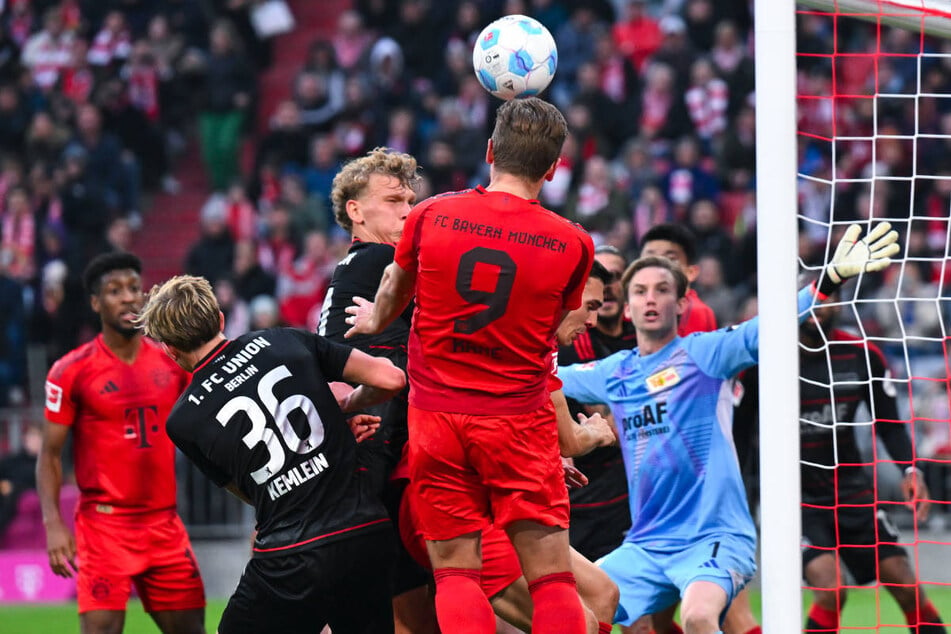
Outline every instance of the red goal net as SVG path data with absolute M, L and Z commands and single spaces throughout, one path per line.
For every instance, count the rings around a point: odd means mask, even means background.
M 801 341 L 801 420 L 803 475 L 804 590 L 810 631 L 943 632 L 940 619 L 951 619 L 951 365 L 948 354 L 951 328 L 951 41 L 951 2 L 812 1 L 799 3 L 796 34 L 797 50 L 799 253 L 801 268 L 816 275 L 848 225 L 888 220 L 902 235 L 903 252 L 884 274 L 867 275 L 842 290 L 835 317 L 817 317 L 817 326 Z M 909 488 L 924 482 L 928 489 L 923 505 L 906 503 Z M 902 569 L 903 552 L 911 569 Z

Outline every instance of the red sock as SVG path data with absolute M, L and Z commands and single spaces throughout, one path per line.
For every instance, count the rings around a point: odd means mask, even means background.
M 911 611 L 905 613 L 906 622 L 912 626 L 942 625 L 941 618 L 931 601 L 930 600 L 919 605 L 917 611 Z
M 760 626 L 755 626 L 755 627 L 749 630 L 746 634 L 762 634 L 762 630 Z
M 481 571 L 477 569 L 447 568 L 434 569 L 436 589 L 435 603 L 438 623 L 441 631 L 446 632 L 474 634 L 494 634 L 496 630 L 495 616 L 490 604 L 481 587 Z
M 612 631 L 612 625 L 608 623 L 598 622 L 598 634 L 610 634 Z
M 684 632 L 680 626 L 676 622 L 672 621 L 671 622 L 668 632 L 671 634 L 684 634 Z
M 587 628 L 585 613 L 578 595 L 574 575 L 568 572 L 545 575 L 528 584 L 534 607 L 532 625 L 532 632 L 558 632 L 566 634 L 584 634 Z
M 814 603 L 809 611 L 806 630 L 833 631 L 838 631 L 839 623 L 839 614 L 837 610 L 827 610 Z

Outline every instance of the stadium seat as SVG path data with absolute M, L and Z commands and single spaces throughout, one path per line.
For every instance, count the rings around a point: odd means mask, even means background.
M 0 537 L 0 550 L 46 550 L 46 535 L 43 523 L 41 507 L 39 497 L 36 491 L 31 490 L 23 493 L 18 501 L 17 514 Z M 63 518 L 68 528 L 73 531 L 75 510 L 79 500 L 79 489 L 74 485 L 63 485 L 60 497 L 60 507 Z

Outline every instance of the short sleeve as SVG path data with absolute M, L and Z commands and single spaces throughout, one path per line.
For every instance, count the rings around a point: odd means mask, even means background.
M 563 366 L 558 369 L 558 377 L 562 383 L 562 389 L 565 395 L 581 403 L 607 403 L 609 399 L 606 388 L 605 375 L 605 362 L 590 362 L 582 364 L 575 364 L 568 366 Z
M 333 342 L 326 338 L 318 335 L 311 335 L 314 339 L 314 348 L 321 372 L 328 381 L 342 381 L 344 369 L 353 350 L 350 346 Z
M 74 388 L 76 373 L 60 367 L 61 362 L 57 362 L 49 372 L 45 385 L 45 400 L 44 411 L 46 420 L 57 424 L 70 425 L 74 423 L 77 409 L 73 392 Z

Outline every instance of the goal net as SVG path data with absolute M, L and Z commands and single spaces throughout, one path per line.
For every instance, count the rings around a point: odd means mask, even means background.
M 835 556 L 833 592 L 841 631 L 908 632 L 926 596 L 945 620 L 951 617 L 951 438 L 949 370 L 951 201 L 951 3 L 872 0 L 811 0 L 797 3 L 796 28 L 797 180 L 800 271 L 818 275 L 848 224 L 860 223 L 867 232 L 876 221 L 887 220 L 900 232 L 903 251 L 884 274 L 865 275 L 841 290 L 837 323 L 819 326 L 815 346 L 800 342 L 803 536 L 823 533 L 816 525 L 829 517 L 836 545 L 803 541 L 815 553 Z M 891 588 L 880 580 L 889 574 L 872 551 L 848 545 L 849 536 L 868 530 L 886 554 L 904 549 L 924 596 L 906 585 Z M 904 503 L 902 487 L 907 464 L 890 455 L 896 426 L 907 432 L 913 463 L 929 487 L 930 515 Z M 911 593 L 913 609 L 899 607 L 893 591 Z M 806 605 L 811 605 L 816 584 L 803 584 Z M 825 477 L 828 499 L 813 494 Z M 856 472 L 865 472 L 867 485 L 864 492 Z M 897 404 L 897 414 L 889 413 L 888 400 Z M 843 607 L 839 590 L 846 590 L 848 599 Z

